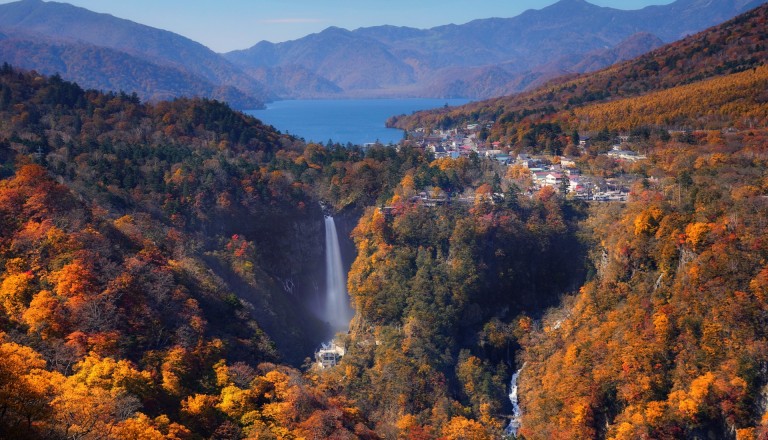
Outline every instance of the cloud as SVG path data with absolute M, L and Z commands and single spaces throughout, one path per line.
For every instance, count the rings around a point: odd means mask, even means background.
M 313 23 L 320 23 L 326 20 L 321 19 L 313 18 L 278 18 L 276 19 L 270 19 L 260 20 L 261 23 L 276 24 L 292 24 Z

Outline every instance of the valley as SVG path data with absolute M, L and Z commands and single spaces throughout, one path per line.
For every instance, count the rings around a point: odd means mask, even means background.
M 27 0 L 0 5 L 2 36 L 0 44 L 0 336 L 0 437 L 19 439 L 405 439 L 416 440 L 510 439 L 760 439 L 768 437 L 768 223 L 768 3 L 684 0 L 631 12 L 566 0 L 512 19 L 492 19 L 425 30 L 390 27 L 329 30 L 298 40 L 222 56 L 178 35 L 58 3 Z M 367 100 L 388 109 L 375 128 L 358 130 L 368 137 L 385 124 L 398 136 L 389 144 L 345 139 L 324 122 L 322 135 L 306 135 L 242 108 L 288 95 L 326 97 L 423 85 L 449 72 L 507 63 L 508 42 L 492 50 L 482 45 L 506 35 L 520 51 L 520 59 L 491 73 L 507 85 L 491 87 L 476 76 L 450 76 L 456 94 L 433 89 L 438 103 L 389 112 L 391 101 Z M 305 124 L 327 117 L 348 128 L 370 118 L 356 100 L 305 101 L 285 112 Z M 532 73 L 531 66 L 554 59 L 557 40 L 571 55 L 565 76 Z M 506 89 L 511 73 L 540 77 L 519 89 Z M 58 74 L 24 64 L 43 59 L 68 69 Z M 168 82 L 147 83 L 142 77 L 160 72 Z M 483 96 L 492 99 L 449 101 L 444 96 Z M 602 40 L 590 37 L 582 28 L 601 29 Z M 128 78 L 144 89 L 119 90 Z M 629 37 L 638 51 L 616 48 Z M 526 37 L 538 53 L 521 51 Z M 67 75 L 78 71 L 89 84 Z M 328 106 L 345 107 L 337 117 Z

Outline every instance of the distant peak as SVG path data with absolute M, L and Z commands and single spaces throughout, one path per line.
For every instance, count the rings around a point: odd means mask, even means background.
M 335 26 L 331 26 L 322 31 L 322 32 L 326 33 L 344 33 L 351 32 L 346 29 L 339 27 Z
M 571 10 L 577 8 L 581 9 L 594 8 L 599 8 L 599 7 L 585 0 L 561 0 L 543 9 L 558 10 Z
M 585 0 L 561 0 L 556 4 L 561 5 L 584 5 L 595 6 Z
M 334 38 L 342 37 L 346 37 L 354 34 L 353 32 L 346 29 L 334 26 L 332 26 L 323 30 L 316 34 L 317 35 L 327 38 L 329 37 Z

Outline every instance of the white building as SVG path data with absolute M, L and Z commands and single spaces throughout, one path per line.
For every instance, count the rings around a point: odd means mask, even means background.
M 319 367 L 323 369 L 333 367 L 337 365 L 345 353 L 344 348 L 339 346 L 332 342 L 329 344 L 323 344 L 321 349 L 314 354 Z

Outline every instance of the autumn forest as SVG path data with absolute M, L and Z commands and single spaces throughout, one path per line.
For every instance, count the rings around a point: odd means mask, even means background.
M 768 6 L 764 5 L 732 21 L 596 73 L 558 79 L 520 95 L 393 118 L 390 125 L 430 131 L 480 122 L 483 138 L 508 146 L 505 152 L 568 158 L 585 174 L 629 182 L 628 201 L 601 203 L 575 198 L 559 187 L 532 188 L 528 171 L 477 155 L 439 158 L 409 138 L 398 146 L 349 147 L 303 142 L 215 100 L 191 98 L 144 104 L 133 94 L 87 90 L 62 78 L 2 65 L 0 78 L 0 438 L 27 439 L 592 439 L 768 439 L 768 66 Z M 347 287 L 354 314 L 348 331 L 337 334 L 312 311 L 324 281 L 323 215 L 334 214 L 348 264 Z M 321 369 L 311 359 L 319 344 L 334 338 L 346 351 L 336 367 Z M 647 160 L 623 161 L 604 155 L 621 135 Z M 517 433 L 505 430 L 514 411 L 508 395 L 516 370 L 521 422 Z M 580 147 L 578 134 L 591 133 L 592 143 Z

